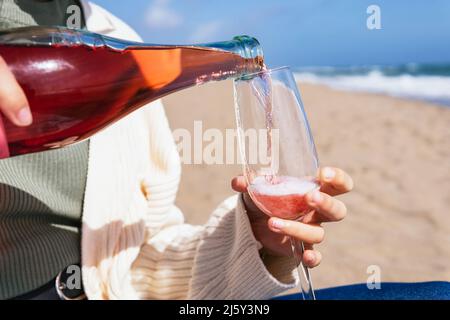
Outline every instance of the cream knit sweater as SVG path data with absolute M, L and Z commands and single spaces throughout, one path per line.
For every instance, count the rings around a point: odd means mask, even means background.
M 88 172 L 82 222 L 82 267 L 84 288 L 89 299 L 262 299 L 269 298 L 295 285 L 294 268 L 290 259 L 267 257 L 262 261 L 259 254 L 260 247 L 253 234 L 241 200 L 237 195 L 226 200 L 213 212 L 207 224 L 203 226 L 193 226 L 184 223 L 182 213 L 174 204 L 180 177 L 180 161 L 161 102 L 156 101 L 128 116 L 91 139 Z M 103 9 L 91 3 L 82 1 L 83 8 L 89 30 L 119 38 L 138 41 L 139 37 L 124 23 Z

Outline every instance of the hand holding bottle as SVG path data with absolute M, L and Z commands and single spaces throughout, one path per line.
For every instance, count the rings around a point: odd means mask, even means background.
M 27 99 L 22 89 L 17 82 L 14 76 L 1 56 L 0 57 L 0 111 L 12 122 L 18 126 L 26 126 L 32 123 L 32 117 Z

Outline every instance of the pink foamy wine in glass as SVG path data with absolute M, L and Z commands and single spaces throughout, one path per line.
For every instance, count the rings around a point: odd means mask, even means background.
M 311 191 L 319 188 L 319 185 L 314 181 L 310 179 L 303 179 L 287 176 L 278 176 L 269 182 L 264 176 L 257 176 L 252 182 L 248 188 L 248 191 L 252 199 L 259 208 L 268 215 L 278 217 L 283 219 L 296 220 L 306 213 L 310 210 L 306 202 L 305 197 L 306 194 Z
M 306 203 L 305 195 L 309 192 L 319 188 L 316 178 L 318 166 L 318 160 L 314 144 L 297 86 L 292 73 L 288 67 L 268 70 L 245 76 L 235 80 L 234 85 L 236 115 L 240 150 L 243 163 L 243 171 L 248 185 L 247 190 L 253 201 L 259 209 L 268 215 L 291 220 L 299 220 L 311 210 Z M 292 251 L 297 264 L 303 300 L 314 300 L 315 296 L 309 270 L 302 262 L 304 248 L 303 243 L 291 237 Z M 262 136 L 267 141 L 260 141 Z

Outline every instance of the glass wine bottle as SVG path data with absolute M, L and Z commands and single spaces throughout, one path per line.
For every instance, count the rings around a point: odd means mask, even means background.
M 0 158 L 57 148 L 84 140 L 138 108 L 152 101 L 179 90 L 209 81 L 226 79 L 261 70 L 263 66 L 263 53 L 257 40 L 247 36 L 239 36 L 230 41 L 195 45 L 156 45 L 125 41 L 84 31 L 55 27 L 26 27 L 0 32 L 0 54 L 6 62 L 27 96 L 33 117 L 33 124 L 27 127 L 17 127 L 4 117 L 0 119 Z

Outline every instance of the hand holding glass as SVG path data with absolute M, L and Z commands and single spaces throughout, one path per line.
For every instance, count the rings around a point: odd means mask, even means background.
M 289 68 L 284 67 L 279 69 L 267 70 L 236 79 L 234 83 L 236 115 L 237 121 L 239 142 L 244 168 L 244 175 L 247 181 L 247 190 L 252 200 L 261 211 L 268 215 L 284 219 L 299 220 L 310 211 L 305 200 L 305 194 L 320 187 L 315 179 L 318 167 L 318 160 L 313 140 L 295 80 Z M 301 263 L 304 247 L 302 243 L 295 239 L 291 238 L 292 249 L 298 267 L 300 282 L 304 299 L 315 299 L 311 279 L 308 268 Z M 261 149 L 261 143 L 266 147 Z

